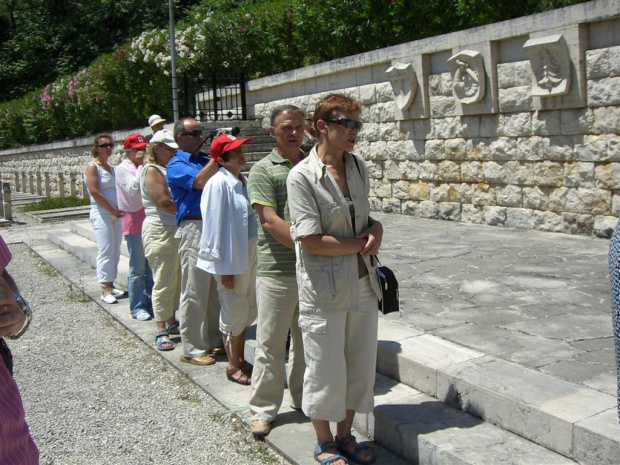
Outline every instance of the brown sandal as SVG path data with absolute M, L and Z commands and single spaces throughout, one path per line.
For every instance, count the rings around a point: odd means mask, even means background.
M 250 378 L 252 377 L 253 369 L 253 365 L 252 365 L 248 362 L 245 360 L 241 363 L 240 368 L 245 375 Z
M 226 373 L 227 379 L 231 381 L 242 385 L 246 385 L 246 386 L 251 384 L 251 378 L 244 372 L 242 368 L 233 367 L 232 369 L 226 368 Z M 236 377 L 234 376 L 237 372 L 238 374 Z

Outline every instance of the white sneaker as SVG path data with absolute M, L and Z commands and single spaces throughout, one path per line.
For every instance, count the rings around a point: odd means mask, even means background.
M 101 300 L 105 303 L 109 304 L 113 304 L 118 302 L 116 298 L 113 295 L 109 294 L 103 295 L 102 293 L 101 298 Z
M 114 288 L 113 287 L 110 291 L 113 297 L 122 297 L 126 296 L 126 291 L 124 291 Z
M 133 318 L 139 321 L 147 321 L 152 319 L 152 317 L 148 312 L 144 310 L 140 310 L 137 314 L 133 316 Z

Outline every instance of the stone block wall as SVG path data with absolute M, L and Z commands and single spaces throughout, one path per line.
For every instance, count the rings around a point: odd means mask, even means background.
M 365 124 L 355 151 L 366 158 L 371 178 L 371 203 L 374 210 L 437 219 L 608 237 L 616 226 L 620 212 L 620 5 L 618 1 L 597 1 L 507 22 L 407 44 L 354 57 L 331 66 L 325 65 L 252 82 L 250 95 L 255 115 L 266 127 L 271 109 L 280 104 L 293 103 L 310 112 L 321 97 L 333 92 L 345 93 L 363 103 L 362 120 Z M 464 79 L 453 62 L 470 74 Z
M 24 147 L 17 149 L 0 151 L 0 175 L 2 182 L 10 182 L 12 190 L 54 197 L 74 195 L 81 198 L 87 195 L 83 187 L 83 173 L 88 162 L 92 159 L 90 152 L 92 145 L 92 138 L 81 138 L 71 141 L 59 142 L 37 146 Z M 117 165 L 123 159 L 122 143 L 115 148 L 114 154 L 110 160 L 111 165 Z M 121 141 L 128 135 L 127 130 L 111 133 L 113 140 Z

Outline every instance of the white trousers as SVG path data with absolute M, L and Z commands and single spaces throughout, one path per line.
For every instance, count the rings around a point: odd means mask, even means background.
M 117 276 L 118 265 L 122 240 L 122 219 L 112 215 L 103 209 L 96 207 L 91 207 L 90 214 L 90 219 L 95 236 L 98 252 L 96 262 L 96 270 L 97 278 L 99 283 L 113 282 Z
M 222 284 L 222 275 L 214 275 L 217 283 L 217 289 L 221 306 L 219 327 L 221 332 L 228 335 L 235 336 L 239 335 L 249 326 L 253 323 L 257 315 L 256 292 L 257 254 L 257 238 L 248 240 L 248 259 L 249 269 L 247 273 L 234 276 L 234 285 L 232 289 L 225 288 Z
M 376 370 L 378 319 L 377 297 L 370 285 L 370 280 L 368 276 L 359 280 L 359 305 L 356 311 L 323 310 L 316 308 L 312 311 L 300 311 L 299 323 L 303 336 L 304 350 L 307 367 L 305 371 L 302 408 L 305 414 L 312 419 L 338 422 L 344 420 L 347 410 L 363 413 L 371 412 L 374 407 L 374 385 Z

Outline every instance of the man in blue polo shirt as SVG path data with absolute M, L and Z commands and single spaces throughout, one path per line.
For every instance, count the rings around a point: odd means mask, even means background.
M 207 182 L 218 170 L 218 164 L 200 151 L 204 141 L 200 124 L 194 118 L 184 118 L 174 125 L 174 138 L 180 148 L 167 165 L 167 180 L 177 210 L 176 219 L 181 237 L 179 249 L 179 256 L 181 268 L 181 292 L 179 310 L 183 355 L 179 358 L 183 362 L 199 365 L 211 365 L 215 363 L 215 359 L 207 354 L 216 355 L 225 354 L 219 329 L 219 320 L 220 306 L 214 277 L 196 266 L 202 227 L 200 204 L 203 189 Z

